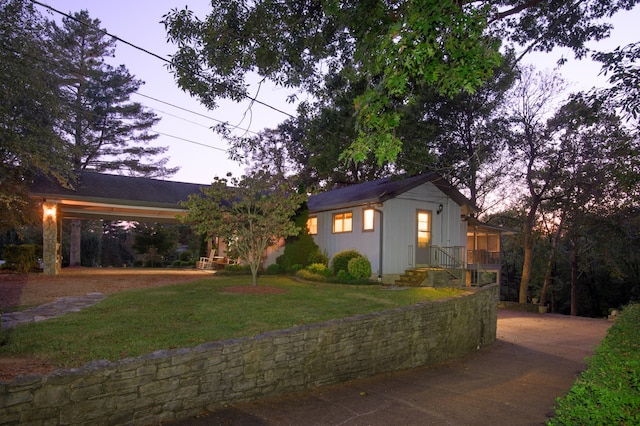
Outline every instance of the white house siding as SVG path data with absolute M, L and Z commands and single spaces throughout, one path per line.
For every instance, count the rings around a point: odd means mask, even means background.
M 372 276 L 377 277 L 379 268 L 380 226 L 380 214 L 376 213 L 375 218 L 374 231 L 369 231 L 363 232 L 363 211 L 366 206 L 356 206 L 354 207 L 314 214 L 318 219 L 318 233 L 313 238 L 323 252 L 325 250 L 331 260 L 336 253 L 350 249 L 354 249 L 368 258 L 371 264 Z M 352 212 L 352 231 L 343 233 L 333 233 L 333 215 L 342 212 Z
M 447 247 L 466 245 L 466 232 L 461 232 L 461 207 L 452 200 L 431 183 L 425 183 L 394 198 L 388 200 L 381 206 L 375 206 L 376 211 L 375 231 L 362 232 L 363 209 L 368 206 L 357 206 L 336 210 L 310 214 L 318 217 L 318 232 L 314 239 L 321 249 L 326 252 L 331 260 L 337 252 L 349 249 L 355 249 L 368 258 L 372 267 L 372 277 L 376 278 L 380 270 L 380 215 L 383 219 L 383 262 L 382 275 L 385 282 L 390 281 L 414 265 L 413 252 L 416 242 L 416 211 L 421 210 L 432 211 L 431 220 L 432 244 Z M 352 232 L 335 234 L 332 231 L 334 214 L 352 211 L 353 217 Z M 440 203 L 443 207 L 442 213 L 436 214 Z
M 425 183 L 384 203 L 384 262 L 383 275 L 398 275 L 408 268 L 415 266 L 414 259 L 417 229 L 416 214 L 418 210 L 431 211 L 431 244 L 445 247 L 466 245 L 466 233 L 461 235 L 460 218 L 461 209 L 458 205 L 431 183 Z M 440 203 L 443 207 L 442 213 L 437 214 Z

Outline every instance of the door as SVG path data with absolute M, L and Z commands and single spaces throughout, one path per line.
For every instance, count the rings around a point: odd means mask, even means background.
M 424 210 L 418 210 L 416 217 L 416 251 L 415 255 L 416 257 L 415 262 L 416 266 L 431 264 L 430 263 L 431 228 L 431 212 Z

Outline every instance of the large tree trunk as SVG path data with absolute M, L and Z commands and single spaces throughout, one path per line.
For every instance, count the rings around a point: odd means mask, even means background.
M 571 253 L 571 258 L 570 262 L 571 266 L 571 291 L 570 314 L 572 316 L 577 316 L 577 288 L 578 266 L 578 256 L 576 247 L 574 245 L 574 249 Z
M 551 279 L 551 275 L 553 267 L 553 263 L 557 250 L 557 248 L 562 230 L 563 219 L 561 219 L 556 231 L 552 239 L 552 244 L 549 256 L 547 262 L 547 268 L 545 274 L 543 285 L 541 292 L 540 299 L 540 304 L 545 306 L 546 302 L 546 296 L 547 292 Z
M 524 231 L 524 255 L 521 281 L 519 291 L 519 303 L 524 304 L 528 303 L 528 293 L 533 257 L 533 231 L 537 209 L 539 204 L 538 200 L 534 199 L 526 219 Z
M 70 245 L 70 253 L 69 266 L 81 266 L 81 221 L 77 219 L 71 220 Z

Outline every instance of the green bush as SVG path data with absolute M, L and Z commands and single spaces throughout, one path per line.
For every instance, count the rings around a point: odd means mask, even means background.
M 222 270 L 218 271 L 218 273 L 225 272 L 236 274 L 249 274 L 251 273 L 250 266 L 248 265 L 234 264 L 229 264 L 224 266 L 226 267 Z
M 193 263 L 195 260 L 193 251 L 189 250 L 183 250 L 179 255 L 179 260 L 185 262 Z
M 352 281 L 355 279 L 348 271 L 344 270 L 341 270 L 337 273 L 336 277 L 339 282 L 347 282 Z
M 328 255 L 326 253 L 322 253 L 318 247 L 317 250 L 314 251 L 310 253 L 307 260 L 308 260 L 308 265 L 315 264 L 322 264 L 326 266 L 328 265 L 329 261 Z
M 310 271 L 307 269 L 302 269 L 298 271 L 297 271 L 295 275 L 299 278 L 309 281 L 315 281 L 322 282 L 326 281 L 326 277 L 322 274 L 315 273 Z
M 369 261 L 366 257 L 357 257 L 349 260 L 347 270 L 355 279 L 359 279 L 370 278 L 371 274 L 371 265 Z
M 283 268 L 279 264 L 275 263 L 268 266 L 265 272 L 270 275 L 275 275 L 280 274 L 284 272 Z
M 634 304 L 626 307 L 611 328 L 602 343 L 588 363 L 588 369 L 583 372 L 565 397 L 558 399 L 555 411 L 556 416 L 548 421 L 547 425 L 640 425 L 640 343 L 640 304 Z
M 22 245 L 9 245 L 4 248 L 4 260 L 6 261 L 5 268 L 19 272 L 24 273 L 28 272 L 38 267 L 38 254 L 43 252 L 40 246 L 33 244 L 24 244 Z
M 354 249 L 350 249 L 339 252 L 335 254 L 332 260 L 332 270 L 336 276 L 341 271 L 348 272 L 348 264 L 350 260 L 354 258 L 361 257 L 361 255 L 358 251 Z
M 325 264 L 321 263 L 314 263 L 304 268 L 308 271 L 314 274 L 323 275 L 321 276 L 327 277 L 331 276 L 332 272 Z
M 287 270 L 288 272 L 295 273 L 304 268 L 302 264 L 292 264 Z
M 292 271 L 292 266 L 299 264 L 303 267 L 312 263 L 316 263 L 313 257 L 316 253 L 320 253 L 320 249 L 315 242 L 312 235 L 309 234 L 306 226 L 306 222 L 308 217 L 308 211 L 303 210 L 294 219 L 296 224 L 300 230 L 298 235 L 287 238 L 283 254 L 277 258 L 276 263 L 280 264 L 285 271 Z

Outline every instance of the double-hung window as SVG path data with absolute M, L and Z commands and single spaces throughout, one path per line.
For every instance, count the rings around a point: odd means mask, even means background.
M 345 212 L 341 213 L 333 214 L 333 233 L 343 233 L 352 232 L 352 212 Z

